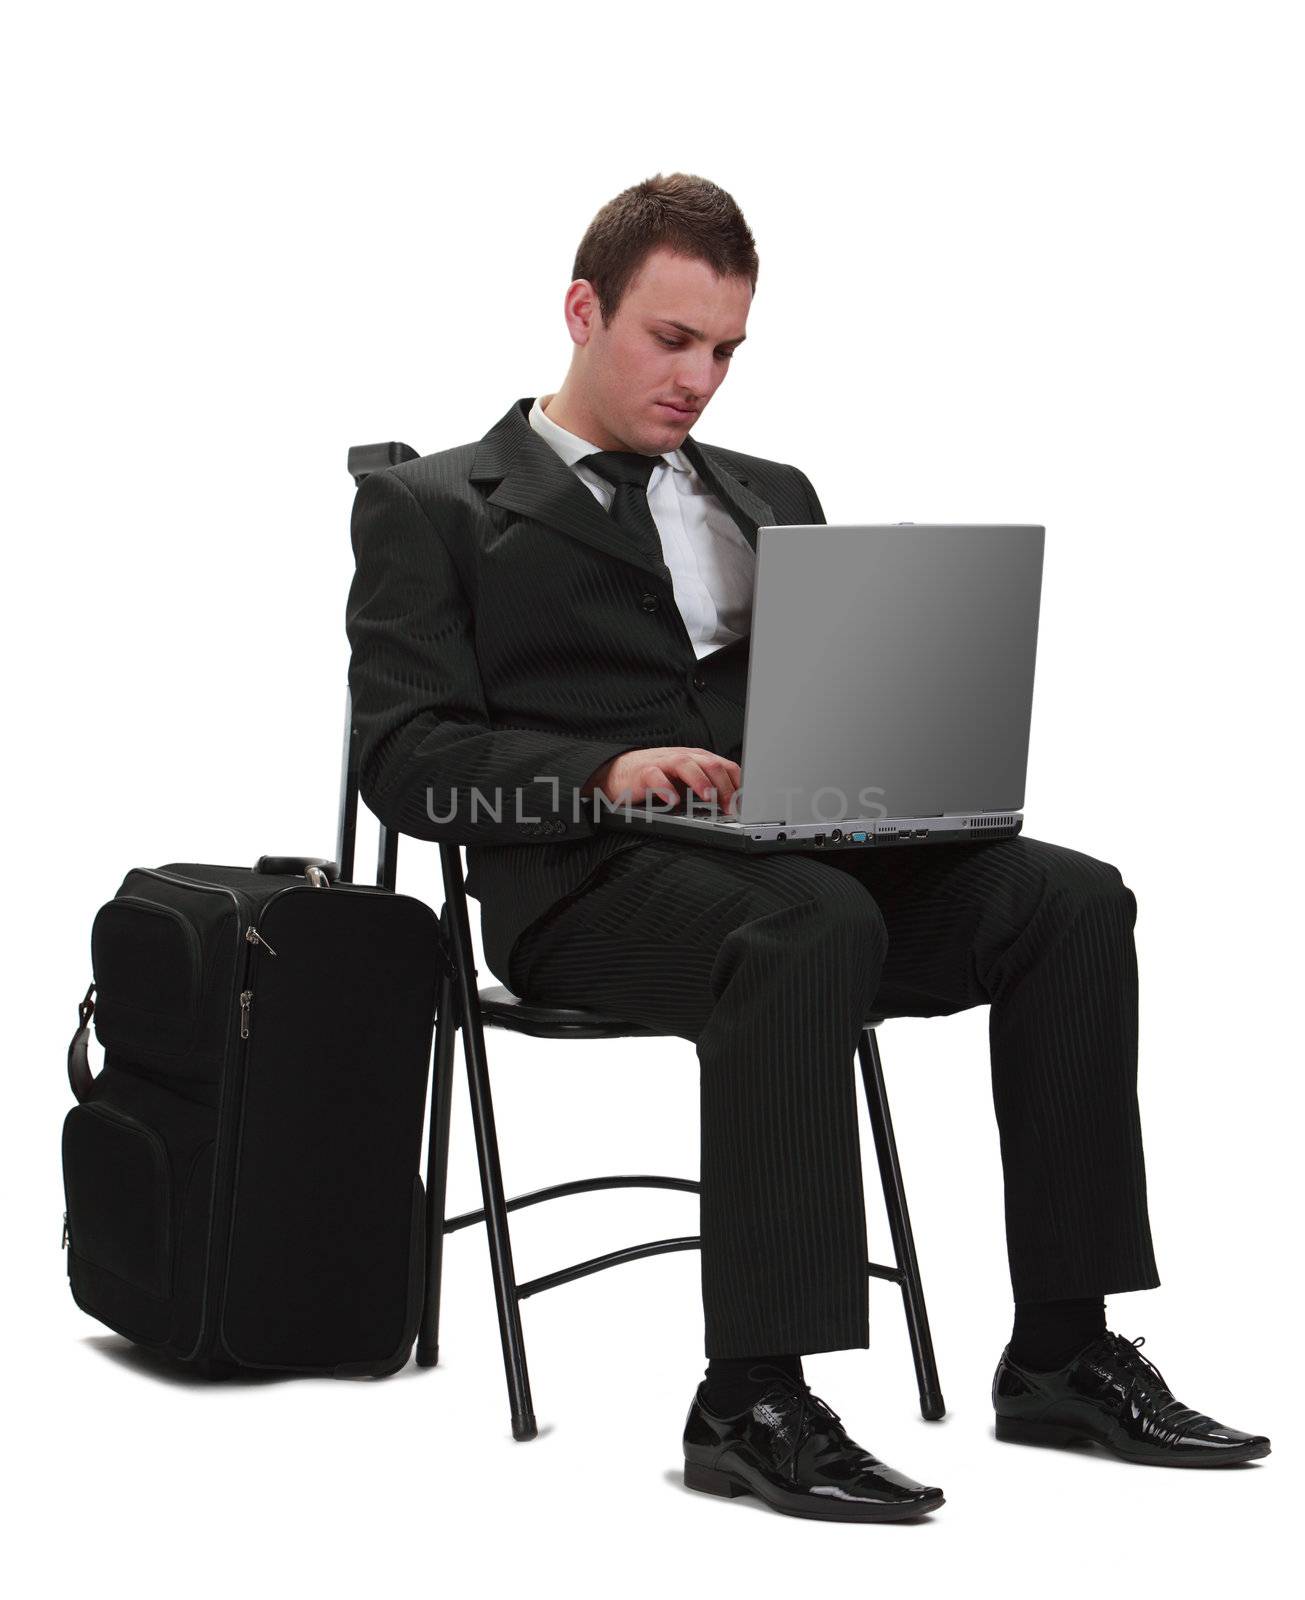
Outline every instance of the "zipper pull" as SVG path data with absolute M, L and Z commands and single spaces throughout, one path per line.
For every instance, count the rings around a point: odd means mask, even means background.
M 61 1249 L 67 1249 L 69 1240 L 68 1214 L 66 1210 L 63 1214 L 63 1221 Z
M 250 1028 L 250 1016 L 253 994 L 253 990 L 243 990 L 240 995 L 240 1038 L 245 1039 L 249 1038 Z
M 267 942 L 251 923 L 246 929 L 244 936 L 248 943 L 262 945 L 270 955 L 275 956 L 276 952 Z

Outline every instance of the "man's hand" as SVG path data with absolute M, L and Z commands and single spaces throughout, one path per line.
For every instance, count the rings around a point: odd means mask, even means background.
M 614 804 L 639 802 L 651 797 L 672 803 L 681 799 L 688 788 L 703 802 L 714 802 L 719 809 L 728 810 L 741 781 L 740 765 L 713 752 L 697 747 L 656 747 L 626 751 L 596 770 L 580 791 L 585 798 L 598 789 Z

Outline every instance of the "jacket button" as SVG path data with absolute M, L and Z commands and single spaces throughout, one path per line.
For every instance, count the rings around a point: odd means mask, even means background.
M 641 597 L 640 603 L 643 610 L 650 612 L 657 610 L 659 605 L 659 599 L 655 594 L 649 593 L 644 593 Z
M 705 690 L 707 686 L 707 679 L 700 673 L 694 673 L 691 680 L 693 688 L 699 691 Z

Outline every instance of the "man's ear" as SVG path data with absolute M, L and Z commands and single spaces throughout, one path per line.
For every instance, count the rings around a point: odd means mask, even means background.
M 568 286 L 564 301 L 564 312 L 568 328 L 574 343 L 584 346 L 588 343 L 598 323 L 600 316 L 597 297 L 592 285 L 588 280 L 576 279 Z

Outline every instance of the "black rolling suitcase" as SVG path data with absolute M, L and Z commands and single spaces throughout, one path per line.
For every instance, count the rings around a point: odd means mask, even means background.
M 299 858 L 262 858 L 257 869 L 179 863 L 129 871 L 115 897 L 97 912 L 92 933 L 93 980 L 68 1057 L 76 1104 L 63 1132 L 67 1262 L 73 1297 L 85 1311 L 135 1342 L 219 1375 L 239 1367 L 378 1377 L 404 1366 L 417 1333 L 422 1291 L 424 1215 L 420 1165 L 424 1103 L 443 950 L 438 918 L 422 901 L 374 888 L 331 882 L 331 864 Z M 105 1066 L 92 1078 L 86 1051 L 92 1015 Z

